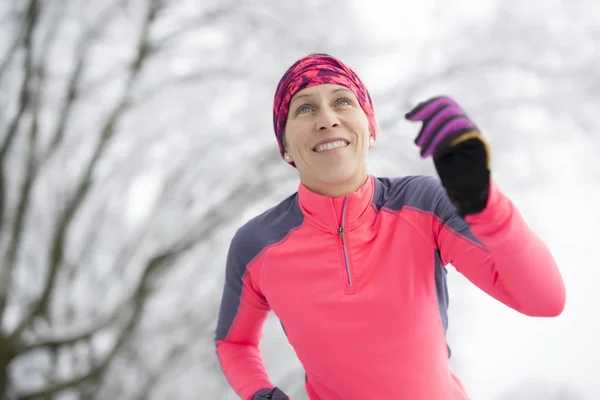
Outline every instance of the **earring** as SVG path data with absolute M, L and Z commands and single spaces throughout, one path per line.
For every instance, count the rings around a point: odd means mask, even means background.
M 289 161 L 290 160 L 290 156 L 288 154 L 284 154 L 286 155 L 284 156 L 286 161 Z
M 373 136 L 370 136 L 369 141 L 372 145 L 374 143 L 374 139 Z

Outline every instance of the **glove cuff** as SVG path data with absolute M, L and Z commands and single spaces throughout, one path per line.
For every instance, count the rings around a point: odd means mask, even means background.
M 275 387 L 271 389 L 268 388 L 262 389 L 256 392 L 253 396 L 251 400 L 289 400 L 289 397 L 282 391 L 279 388 Z
M 448 197 L 458 210 L 458 213 L 463 217 L 467 215 L 480 213 L 486 208 L 490 192 L 490 187 L 488 182 L 483 190 L 467 191 L 461 190 L 459 191 L 447 190 Z

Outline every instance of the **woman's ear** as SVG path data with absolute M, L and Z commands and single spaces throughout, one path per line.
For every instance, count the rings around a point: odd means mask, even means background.
M 288 150 L 287 151 L 288 146 L 285 134 L 285 131 L 282 138 L 282 144 L 284 148 L 285 154 L 284 152 L 284 157 L 285 161 L 289 163 L 293 162 L 293 160 L 291 156 L 289 155 Z

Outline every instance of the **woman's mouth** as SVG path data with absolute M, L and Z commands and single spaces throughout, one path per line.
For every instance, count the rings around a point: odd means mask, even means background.
M 348 146 L 349 144 L 347 141 L 343 140 L 338 140 L 326 143 L 317 146 L 312 150 L 314 151 L 318 153 L 319 153 L 336 149 Z

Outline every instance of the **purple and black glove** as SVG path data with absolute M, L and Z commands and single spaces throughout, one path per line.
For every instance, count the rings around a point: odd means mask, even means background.
M 457 102 L 447 96 L 438 96 L 419 104 L 404 117 L 410 121 L 423 123 L 415 142 L 421 150 L 421 157 L 426 158 L 432 155 L 438 175 L 450 199 L 462 216 L 478 213 L 485 209 L 489 193 L 490 181 L 490 150 L 485 140 L 476 126 L 466 115 Z
M 289 397 L 282 391 L 276 387 L 272 389 L 262 389 L 257 392 L 253 395 L 252 400 L 289 400 Z

